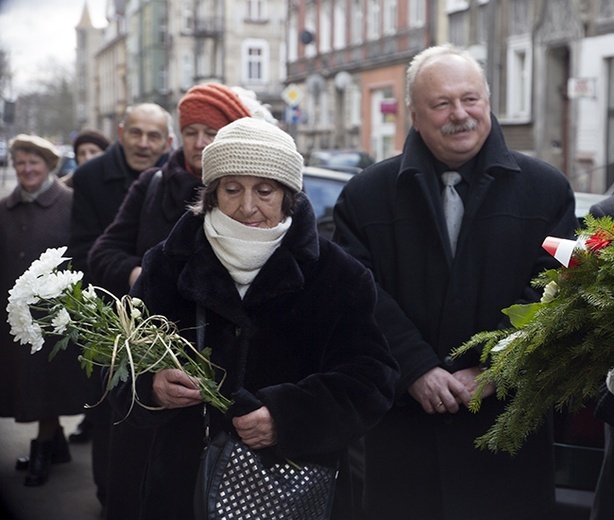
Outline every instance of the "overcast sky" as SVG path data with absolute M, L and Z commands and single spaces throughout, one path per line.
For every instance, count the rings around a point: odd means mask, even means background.
M 97 28 L 106 25 L 105 12 L 107 0 L 0 0 L 0 47 L 9 51 L 13 76 L 12 80 L 13 92 L 5 93 L 11 97 L 28 90 L 28 85 L 44 76 L 57 64 L 69 65 L 75 62 L 76 42 L 75 27 L 80 21 L 84 5 L 87 2 L 92 22 Z

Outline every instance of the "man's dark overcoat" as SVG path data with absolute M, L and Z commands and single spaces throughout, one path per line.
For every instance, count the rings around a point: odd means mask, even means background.
M 56 341 L 51 337 L 46 340 L 42 350 L 30 355 L 30 346 L 15 343 L 9 332 L 6 308 L 8 293 L 16 281 L 45 250 L 68 246 L 72 197 L 72 191 L 54 178 L 53 184 L 32 202 L 23 202 L 19 187 L 0 202 L 0 242 L 3 248 L 0 257 L 0 290 L 3 297 L 0 304 L 0 416 L 13 417 L 20 422 L 28 422 L 63 415 L 73 415 L 83 413 L 85 401 L 85 372 L 80 368 L 77 348 L 71 345 L 50 361 L 49 355 Z
M 176 323 L 188 339 L 195 341 L 196 306 L 205 310 L 205 346 L 212 348 L 212 360 L 228 372 L 222 390 L 229 396 L 241 385 L 269 408 L 277 428 L 277 453 L 294 460 L 336 456 L 377 422 L 392 404 L 398 370 L 374 319 L 375 287 L 370 272 L 335 245 L 317 235 L 313 210 L 303 194 L 286 236 L 256 277 L 242 300 L 229 274 L 216 257 L 204 234 L 202 217 L 188 213 L 182 217 L 166 241 L 146 253 L 141 276 L 133 289 L 133 294 L 141 297 L 152 312 L 164 315 Z M 203 419 L 200 405 L 182 409 L 151 411 L 136 406 L 131 419 L 139 424 L 156 426 L 156 432 L 144 486 L 141 519 L 192 519 L 192 499 L 196 474 L 203 445 Z M 337 498 L 343 507 L 340 519 L 350 519 L 347 472 L 340 474 Z M 137 382 L 139 397 L 145 404 L 151 404 L 151 377 L 141 376 Z M 217 411 L 211 410 L 211 435 L 232 427 Z M 128 383 L 113 393 L 116 405 L 129 399 L 130 387 Z
M 89 268 L 92 281 L 119 296 L 129 293 L 129 277 L 132 270 L 141 264 L 144 253 L 151 247 L 165 239 L 188 205 L 194 201 L 197 191 L 202 185 L 201 176 L 195 176 L 186 171 L 183 149 L 179 148 L 161 168 L 151 168 L 142 173 L 132 185 L 113 221 L 101 236 L 96 240 L 89 253 Z M 161 178 L 153 177 L 161 170 Z
M 113 221 L 96 241 L 90 250 L 88 264 L 91 281 L 120 297 L 129 292 L 129 278 L 131 271 L 142 263 L 142 258 L 146 251 L 166 238 L 173 227 L 185 211 L 188 204 L 194 201 L 198 188 L 202 186 L 201 178 L 193 175 L 186 170 L 183 149 L 179 148 L 161 168 L 152 168 L 145 171 L 132 184 Z M 113 426 L 111 433 L 111 447 L 109 489 L 106 503 L 107 509 L 107 519 L 138 518 L 139 504 L 137 499 L 152 437 L 150 429 L 137 428 L 126 421 Z
M 84 272 L 84 285 L 92 283 L 88 266 L 88 254 L 95 241 L 113 220 L 131 185 L 138 177 L 141 172 L 132 169 L 127 163 L 123 149 L 119 142 L 115 142 L 102 154 L 87 161 L 78 167 L 73 175 L 72 182 L 74 194 L 69 253 L 74 268 Z M 112 455 L 108 452 L 111 420 L 111 409 L 105 400 L 99 405 L 89 409 L 86 415 L 95 426 L 93 437 L 93 465 L 94 479 L 97 486 L 97 495 L 104 508 L 107 509 L 107 493 L 108 465 Z M 102 385 L 99 375 L 99 370 L 95 370 L 90 380 L 87 398 L 88 403 L 97 403 L 102 395 Z M 164 154 L 157 162 L 157 168 L 166 161 L 168 155 Z
M 87 256 L 92 245 L 97 238 L 112 221 L 131 184 L 138 176 L 138 172 L 133 170 L 127 165 L 121 145 L 117 142 L 112 145 L 102 154 L 89 160 L 78 167 L 73 174 L 73 188 L 76 194 L 73 207 L 73 214 L 71 232 L 71 243 L 70 252 L 74 268 L 87 273 Z
M 457 414 L 429 415 L 407 393 L 411 382 L 438 365 L 451 372 L 478 365 L 478 353 L 452 360 L 449 353 L 477 332 L 504 326 L 501 310 L 511 304 L 539 298 L 529 282 L 543 269 L 557 264 L 540 246 L 547 235 L 572 238 L 578 225 L 574 212 L 574 196 L 566 179 L 556 168 L 507 148 L 500 127 L 493 115 L 493 128 L 476 160 L 455 258 L 449 247 L 433 157 L 417 132 L 411 128 L 402 154 L 372 166 L 349 181 L 335 207 L 336 242 L 373 271 L 379 289 L 377 319 L 401 368 L 396 405 L 367 439 L 366 498 L 371 519 L 398 519 L 415 518 L 467 520 L 518 519 L 546 511 L 554 502 L 552 437 L 548 427 L 537 432 L 514 458 L 476 450 L 472 441 L 487 431 L 504 405 L 494 397 L 487 398 L 476 415 L 463 408 Z

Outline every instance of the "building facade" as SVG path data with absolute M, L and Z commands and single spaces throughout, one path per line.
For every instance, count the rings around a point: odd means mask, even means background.
M 400 151 L 411 122 L 405 103 L 406 67 L 413 56 L 428 46 L 448 41 L 467 49 L 484 67 L 491 90 L 491 108 L 501 124 L 510 147 L 547 161 L 568 175 L 575 190 L 602 192 L 614 183 L 614 51 L 614 0 L 108 0 L 107 24 L 97 49 L 91 54 L 97 32 L 88 29 L 88 16 L 78 25 L 79 49 L 87 47 L 90 58 L 78 58 L 80 120 L 109 132 L 127 104 L 143 101 L 157 101 L 174 115 L 177 102 L 191 85 L 215 80 L 253 90 L 293 135 L 301 152 L 324 148 L 352 148 L 367 151 L 379 161 Z M 90 64 L 95 63 L 93 80 Z
M 83 118 L 82 126 L 96 126 L 112 137 L 127 105 L 143 102 L 155 102 L 167 109 L 176 121 L 176 107 L 179 100 L 192 85 L 209 82 L 221 82 L 253 91 L 260 101 L 270 106 L 273 113 L 279 118 L 283 117 L 283 103 L 280 96 L 285 82 L 286 0 L 108 0 L 106 13 L 107 25 L 102 29 L 94 29 L 86 15 L 77 29 L 78 34 L 99 33 L 99 45 L 78 46 L 78 62 L 91 63 L 95 72 L 93 81 L 88 87 L 87 116 Z

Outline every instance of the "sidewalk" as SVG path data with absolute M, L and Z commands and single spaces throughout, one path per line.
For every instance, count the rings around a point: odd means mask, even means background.
M 91 467 L 91 443 L 80 445 L 70 445 L 72 462 L 64 464 L 52 465 L 49 479 L 45 485 L 38 487 L 24 487 L 25 472 L 15 470 L 16 458 L 29 453 L 30 441 L 37 433 L 37 423 L 17 423 L 11 418 L 0 418 L 0 518 L 6 520 L 101 520 L 101 508 L 96 498 Z M 61 417 L 61 423 L 66 435 L 70 434 L 80 421 L 82 416 Z

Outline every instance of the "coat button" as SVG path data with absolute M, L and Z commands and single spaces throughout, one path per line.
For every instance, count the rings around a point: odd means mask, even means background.
M 453 366 L 454 362 L 453 358 L 449 355 L 444 358 L 443 363 L 448 367 L 449 367 Z
M 241 335 L 241 331 L 242 333 L 241 327 L 236 327 L 235 332 L 236 337 L 238 337 Z

